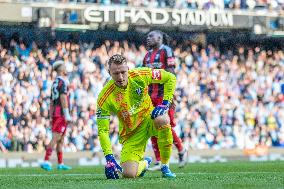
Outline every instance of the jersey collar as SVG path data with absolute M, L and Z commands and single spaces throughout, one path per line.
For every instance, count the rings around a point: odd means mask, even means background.
M 158 50 L 161 50 L 164 46 L 164 44 L 162 44 L 159 48 Z M 152 49 L 150 50 L 148 51 L 151 52 L 154 50 Z
M 69 85 L 69 81 L 61 76 L 58 76 L 56 77 L 62 80 L 68 85 Z

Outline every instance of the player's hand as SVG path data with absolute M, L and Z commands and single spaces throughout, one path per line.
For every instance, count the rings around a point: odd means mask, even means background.
M 70 114 L 69 113 L 69 109 L 68 108 L 64 108 L 63 111 L 65 119 L 68 124 L 70 124 L 74 122 Z
M 105 156 L 106 160 L 105 173 L 107 179 L 119 179 L 119 177 L 118 173 L 122 173 L 123 172 L 122 167 L 118 164 L 114 158 L 113 154 L 110 154 Z
M 156 106 L 152 112 L 151 117 L 153 119 L 157 118 L 158 116 L 163 115 L 168 112 L 170 104 L 171 103 L 167 100 L 163 100 L 163 103 L 160 105 Z

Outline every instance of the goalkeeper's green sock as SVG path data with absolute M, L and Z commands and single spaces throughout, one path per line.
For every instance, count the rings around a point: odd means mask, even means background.
M 157 141 L 160 152 L 161 160 L 162 164 L 168 164 L 169 162 L 172 150 L 173 138 L 171 129 L 171 125 L 169 124 L 162 126 L 158 128 L 158 141 Z
M 138 162 L 138 170 L 136 175 L 137 177 L 141 175 L 141 174 L 147 167 L 147 161 L 146 160 L 142 160 Z

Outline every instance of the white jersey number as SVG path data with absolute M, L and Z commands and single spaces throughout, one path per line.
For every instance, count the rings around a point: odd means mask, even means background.
M 59 83 L 58 84 L 59 80 L 57 79 L 54 83 L 52 87 L 52 100 L 55 100 L 59 98 L 59 92 L 57 88 Z

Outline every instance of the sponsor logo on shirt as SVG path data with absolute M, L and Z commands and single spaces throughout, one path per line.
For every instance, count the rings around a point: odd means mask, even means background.
M 117 93 L 116 96 L 115 101 L 118 102 L 122 101 L 124 97 L 122 93 Z
M 150 64 L 146 64 L 147 67 L 152 68 L 156 68 L 157 69 L 162 68 L 162 65 L 164 65 L 160 62 L 155 62 L 157 63 Z

